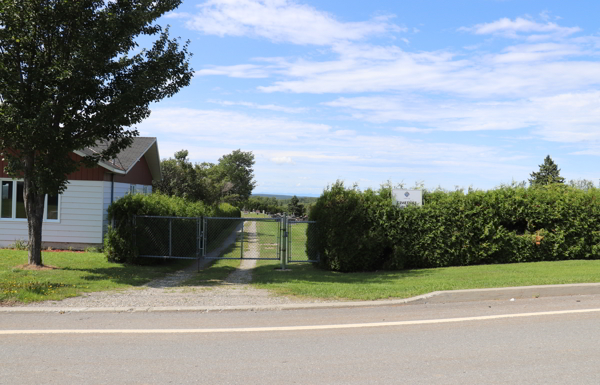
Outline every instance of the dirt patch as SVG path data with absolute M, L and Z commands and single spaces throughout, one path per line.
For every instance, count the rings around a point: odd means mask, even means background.
M 5 301 L 0 301 L 0 307 L 8 307 L 21 306 L 24 304 L 21 302 L 19 302 L 15 300 L 3 300 Z
M 24 265 L 19 265 L 14 267 L 14 268 L 24 270 L 53 270 L 60 269 L 59 267 L 48 265 L 43 265 L 39 266 L 27 264 L 22 264 Z

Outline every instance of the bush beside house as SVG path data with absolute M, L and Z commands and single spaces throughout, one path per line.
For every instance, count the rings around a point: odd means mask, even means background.
M 168 196 L 160 194 L 143 195 L 139 194 L 130 194 L 112 203 L 108 209 L 108 218 L 114 225 L 109 227 L 104 242 L 105 253 L 109 261 L 124 263 L 140 263 L 139 253 L 133 242 L 133 216 L 147 215 L 156 216 L 199 217 L 231 217 L 238 218 L 242 216 L 240 210 L 226 203 L 222 203 L 216 206 L 207 206 L 201 201 L 191 202 L 182 198 Z

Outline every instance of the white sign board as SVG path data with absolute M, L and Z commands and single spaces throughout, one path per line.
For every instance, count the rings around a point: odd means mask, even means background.
M 403 208 L 410 204 L 413 204 L 417 206 L 422 206 L 422 190 L 412 190 L 396 189 L 392 189 L 392 198 L 393 204 L 401 208 Z

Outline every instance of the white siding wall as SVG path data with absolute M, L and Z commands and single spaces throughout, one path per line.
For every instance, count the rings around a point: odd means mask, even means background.
M 60 197 L 60 222 L 43 222 L 43 242 L 83 244 L 101 244 L 108 224 L 107 217 L 107 209 L 110 203 L 111 195 L 111 181 L 70 181 L 65 191 Z M 0 247 L 6 247 L 12 244 L 17 240 L 28 240 L 27 220 L 0 220 Z M 114 183 L 114 201 L 130 193 L 130 183 Z M 143 185 L 136 185 L 137 191 L 143 192 Z M 147 186 L 148 193 L 152 192 L 152 186 Z
M 107 229 L 108 224 L 108 215 L 107 211 L 109 206 L 111 202 L 111 190 L 112 182 L 105 180 L 103 190 L 103 223 L 102 221 L 103 229 L 103 235 L 105 234 Z M 129 193 L 131 184 L 125 183 L 114 183 L 114 193 L 113 200 L 115 201 Z M 143 185 L 136 185 L 136 191 L 140 193 L 143 191 Z M 152 191 L 152 186 L 146 186 L 149 195 Z
M 60 222 L 43 222 L 43 242 L 74 243 L 93 244 L 102 243 L 103 194 L 103 181 L 70 181 L 60 200 Z M 0 220 L 0 247 L 5 247 L 13 243 L 17 239 L 28 240 L 27 221 L 5 220 Z

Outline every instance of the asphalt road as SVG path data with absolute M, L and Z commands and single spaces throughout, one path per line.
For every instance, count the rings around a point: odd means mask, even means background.
M 7 384 L 385 384 L 600 384 L 600 295 L 517 300 L 339 309 L 247 312 L 111 313 L 0 313 L 0 384 Z

